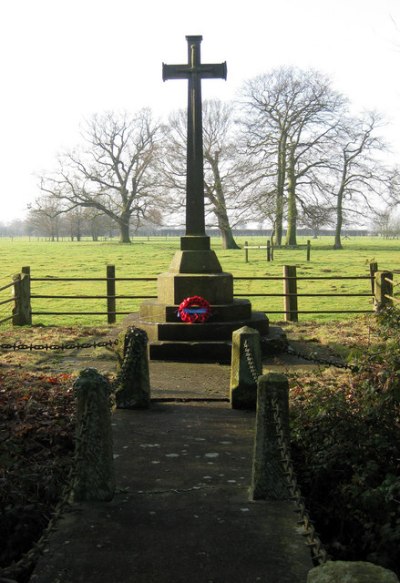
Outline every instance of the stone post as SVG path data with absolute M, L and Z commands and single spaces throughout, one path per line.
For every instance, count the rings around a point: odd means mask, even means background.
M 388 271 L 377 271 L 375 274 L 375 286 L 374 305 L 375 311 L 380 311 L 386 307 L 392 306 L 392 300 L 388 296 L 393 297 L 393 273 Z
M 231 407 L 235 409 L 255 409 L 257 400 L 257 379 L 262 373 L 262 359 L 261 352 L 260 335 L 258 331 L 249 327 L 245 326 L 233 332 L 232 337 L 231 369 L 230 390 L 230 399 Z
M 74 384 L 74 389 L 77 401 L 76 438 L 75 465 L 73 478 L 72 501 L 76 502 L 85 501 L 108 501 L 113 498 L 115 490 L 115 482 L 113 462 L 113 452 L 110 397 L 111 389 L 108 380 L 94 368 L 87 368 L 82 371 Z
M 285 375 L 276 373 L 269 373 L 260 377 L 258 381 L 258 388 L 256 422 L 256 427 L 253 458 L 252 479 L 250 490 L 250 496 L 252 500 L 264 499 L 283 500 L 288 499 L 289 495 L 282 462 L 282 456 L 275 417 L 276 405 L 278 405 L 280 412 L 282 438 L 289 444 L 289 406 L 288 402 L 289 388 L 288 381 Z
M 119 374 L 119 385 L 115 394 L 117 408 L 132 409 L 142 409 L 149 408 L 150 404 L 150 387 L 149 370 L 147 348 L 147 333 L 139 328 L 129 327 L 126 333 L 119 334 L 119 346 L 122 348 L 118 350 L 121 363 Z
M 309 571 L 307 578 L 307 583 L 395 583 L 399 583 L 399 580 L 394 572 L 390 570 L 374 564 L 367 562 L 356 561 L 352 562 L 346 561 L 330 561 L 320 566 L 314 568 Z

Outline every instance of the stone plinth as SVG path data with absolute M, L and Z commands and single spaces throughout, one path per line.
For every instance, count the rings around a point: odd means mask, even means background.
M 176 252 L 170 266 L 169 271 L 175 273 L 217 273 L 222 272 L 222 268 L 214 251 L 210 250 L 183 250 Z
M 157 289 L 159 302 L 166 305 L 170 304 L 178 306 L 185 298 L 197 295 L 205 298 L 211 304 L 231 304 L 233 301 L 233 278 L 231 274 L 225 273 L 181 273 L 167 272 L 159 275 Z
M 252 312 L 251 303 L 246 299 L 234 299 L 232 303 L 224 304 L 212 304 L 212 312 L 207 323 L 218 322 L 228 322 L 234 320 L 249 320 L 252 316 Z M 179 322 L 178 315 L 178 304 L 168 305 L 161 303 L 157 300 L 146 300 L 141 304 L 139 314 L 141 319 L 145 322 L 168 322 L 175 323 Z M 194 296 L 199 294 L 190 294 Z
M 211 250 L 209 236 L 186 236 L 181 238 L 181 249 L 175 253 L 168 271 L 159 275 L 157 285 L 157 300 L 144 301 L 140 308 L 139 315 L 129 319 L 130 323 L 146 331 L 149 339 L 149 355 L 152 360 L 198 360 L 202 359 L 229 362 L 231 354 L 232 332 L 244 326 L 248 326 L 258 331 L 261 337 L 267 337 L 269 330 L 269 321 L 263 312 L 252 312 L 251 303 L 247 300 L 234 300 L 233 281 L 232 274 L 223 272 L 215 252 Z M 211 314 L 207 322 L 190 324 L 181 321 L 178 314 L 178 307 L 185 298 L 199 296 L 207 300 L 211 307 Z
M 234 320 L 222 322 L 210 322 L 193 324 L 183 323 L 176 316 L 176 322 L 149 322 L 140 318 L 138 326 L 146 331 L 150 341 L 154 341 L 158 340 L 167 341 L 179 340 L 184 341 L 205 341 L 209 340 L 213 341 L 228 340 L 231 342 L 233 332 L 244 325 L 248 325 L 258 330 L 263 335 L 268 334 L 269 322 L 265 315 L 259 312 L 253 312 L 250 318 L 244 324 L 242 320 Z

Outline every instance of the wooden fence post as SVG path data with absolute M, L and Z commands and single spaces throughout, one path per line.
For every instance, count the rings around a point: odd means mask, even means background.
M 13 309 L 13 317 L 12 319 L 13 325 L 18 326 L 31 325 L 32 323 L 31 305 L 30 300 L 31 293 L 30 288 L 30 266 L 22 267 L 21 273 L 13 276 L 15 305 Z
M 298 322 L 298 312 L 297 289 L 296 266 L 283 266 L 284 299 L 284 303 L 285 321 Z
M 386 307 L 390 307 L 393 303 L 391 298 L 393 297 L 393 273 L 388 271 L 379 271 L 375 273 L 375 286 L 374 303 L 374 307 L 375 311 L 380 311 Z
M 306 257 L 307 262 L 311 261 L 310 260 L 311 250 L 311 244 L 310 240 L 307 240 L 307 244 Z
M 108 324 L 114 324 L 116 321 L 116 314 L 115 316 L 116 308 L 116 301 L 115 297 L 116 293 L 115 276 L 115 265 L 107 265 L 106 278 L 107 276 L 107 293 L 106 291 L 107 299 L 107 312 Z
M 245 263 L 248 263 L 248 243 L 246 240 L 244 245 L 245 253 Z
M 378 271 L 378 263 L 376 262 L 371 262 L 369 265 L 370 270 L 371 282 L 371 288 L 372 294 L 374 297 L 375 293 L 375 275 Z
M 270 262 L 271 260 L 271 244 L 270 240 L 267 240 L 267 261 Z

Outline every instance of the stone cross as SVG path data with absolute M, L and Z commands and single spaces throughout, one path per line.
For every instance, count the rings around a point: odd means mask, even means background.
M 188 63 L 181 65 L 167 65 L 163 63 L 163 81 L 171 79 L 188 79 L 187 146 L 187 168 L 186 191 L 186 236 L 205 236 L 204 193 L 203 150 L 202 129 L 202 114 L 201 79 L 208 78 L 219 78 L 226 79 L 227 71 L 226 62 L 218 64 L 202 64 L 200 56 L 200 44 L 203 36 L 186 36 L 188 44 Z

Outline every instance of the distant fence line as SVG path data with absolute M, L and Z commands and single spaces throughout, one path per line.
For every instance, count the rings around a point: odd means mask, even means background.
M 80 236 L 64 232 L 52 235 L 44 232 L 24 233 L 19 230 L 13 230 L 12 226 L 8 227 L 0 223 L 0 239 L 21 240 L 39 240 L 56 242 L 63 241 L 77 242 L 84 241 L 100 241 L 119 240 L 119 234 L 118 229 L 104 231 L 94 236 L 90 233 L 86 233 Z M 141 238 L 179 238 L 185 235 L 185 228 L 167 228 L 169 227 L 155 229 L 144 227 L 132 231 L 132 239 Z M 233 237 L 274 237 L 274 230 L 270 228 L 243 228 L 233 227 Z M 313 229 L 307 228 L 299 228 L 295 231 L 298 237 L 311 237 L 315 239 L 322 237 L 335 237 L 335 229 L 319 229 L 317 234 Z M 353 229 L 347 229 L 342 232 L 342 238 L 357 237 L 361 237 L 380 236 L 381 234 L 371 230 Z M 215 228 L 207 228 L 206 231 L 207 236 L 217 238 L 221 237 L 221 233 L 219 229 Z M 399 233 L 393 233 L 392 238 L 398 238 Z
M 266 245 L 249 245 L 247 240 L 243 247 L 245 254 L 245 263 L 249 263 L 249 249 L 266 249 L 266 259 L 268 263 L 274 260 L 274 253 L 276 249 L 280 249 L 283 247 L 274 245 L 273 240 L 268 239 Z M 304 245 L 297 245 L 292 247 L 298 249 L 306 249 L 306 259 L 308 263 L 311 258 L 311 241 L 307 239 L 307 243 Z M 292 248 L 291 246 L 285 246 L 284 249 L 288 249 Z
M 105 277 L 60 277 L 56 276 L 32 277 L 30 267 L 23 267 L 20 273 L 13 276 L 13 280 L 0 288 L 0 309 L 12 303 L 12 313 L 5 315 L 0 312 L 0 324 L 12 320 L 13 326 L 32 325 L 32 316 L 85 316 L 89 315 L 106 316 L 108 324 L 115 324 L 117 315 L 127 315 L 135 310 L 118 310 L 118 302 L 125 300 L 156 299 L 157 295 L 148 293 L 122 295 L 116 293 L 116 282 L 156 282 L 158 277 L 116 277 L 115 265 L 107 265 Z M 253 282 L 282 281 L 283 288 L 281 292 L 257 292 L 235 293 L 235 297 L 281 297 L 284 303 L 281 310 L 262 310 L 269 314 L 282 314 L 286 321 L 298 321 L 299 315 L 309 314 L 368 313 L 399 301 L 394 295 L 393 273 L 388 271 L 378 271 L 378 263 L 370 263 L 370 275 L 352 276 L 298 276 L 296 266 L 283 266 L 283 275 L 279 276 L 234 277 L 234 282 L 246 281 Z M 100 295 L 84 294 L 58 295 L 31 293 L 32 283 L 45 282 L 50 286 L 55 283 L 64 282 L 94 282 L 105 282 L 105 293 Z M 336 297 L 360 297 L 371 298 L 371 308 L 362 310 L 356 309 L 331 309 L 305 310 L 299 309 L 299 298 Z M 336 281 L 353 280 L 358 281 L 362 280 L 369 281 L 370 288 L 364 292 L 346 293 L 341 292 L 327 293 L 318 291 L 311 293 L 299 293 L 297 289 L 298 282 L 305 281 L 323 281 L 321 280 Z M 88 301 L 93 300 L 105 300 L 105 309 L 101 311 L 73 311 L 35 310 L 35 302 L 42 299 L 51 300 L 59 299 Z M 12 297 L 1 299 L 1 292 L 12 288 Z

